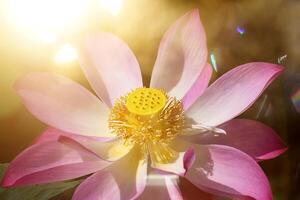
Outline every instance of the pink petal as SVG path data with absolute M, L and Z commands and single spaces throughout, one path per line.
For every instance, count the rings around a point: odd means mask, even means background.
M 201 96 L 207 87 L 209 83 L 212 73 L 212 68 L 210 64 L 208 62 L 205 67 L 202 71 L 198 77 L 196 81 L 193 85 L 185 95 L 182 100 L 182 105 L 183 103 L 184 110 L 186 110 L 196 101 L 199 96 Z
M 78 135 L 77 135 L 61 131 L 57 129 L 50 127 L 49 127 L 38 136 L 33 142 L 33 144 L 36 144 L 45 142 L 54 141 L 58 141 L 61 136 L 63 136 L 71 138 L 75 140 L 77 140 L 72 136 L 80 136 Z
M 100 100 L 87 90 L 75 82 L 65 77 L 48 73 L 32 73 L 24 76 L 16 82 L 15 87 L 16 90 L 21 97 L 28 110 L 37 118 L 50 126 L 55 127 L 64 131 L 83 135 L 103 137 L 111 137 L 108 131 L 107 119 L 109 111 L 108 109 Z
M 243 119 L 234 119 L 220 126 L 224 130 L 226 131 L 226 135 L 220 135 L 217 137 L 211 135 L 213 134 L 207 134 L 209 135 L 204 137 L 198 136 L 193 136 L 188 139 L 189 141 L 200 144 L 219 144 L 224 145 L 231 146 L 244 152 L 251 156 L 257 160 L 262 160 L 275 158 L 287 150 L 286 146 L 277 134 L 269 127 L 259 122 L 251 120 Z
M 49 127 L 39 135 L 33 142 L 33 144 L 41 143 L 47 141 L 58 141 L 62 135 L 63 136 L 70 138 L 71 138 L 76 141 L 80 143 L 82 143 L 79 141 L 85 141 L 87 140 L 103 142 L 107 142 L 112 141 L 117 139 L 114 137 L 98 137 L 79 135 L 70 133 L 62 131 L 58 129 L 51 127 Z
M 133 146 L 128 145 L 124 145 L 124 141 L 122 140 L 115 140 L 106 142 L 102 142 L 94 140 L 87 139 L 85 140 L 80 140 L 79 142 L 88 149 L 96 154 L 102 159 L 108 161 L 116 161 L 120 159 L 126 155 L 133 147 Z
M 183 98 L 184 96 L 196 80 L 205 66 L 207 59 L 207 52 L 205 32 L 200 20 L 198 10 L 196 9 L 189 12 L 177 20 L 168 30 L 165 34 L 161 42 L 152 75 L 150 86 L 156 88 L 160 88 L 170 93 L 171 96 L 175 96 L 179 99 Z
M 143 87 L 142 78 L 139 65 L 134 55 L 127 45 L 119 38 L 109 33 L 101 33 L 89 38 L 86 43 L 85 49 L 81 55 L 81 67 L 93 88 L 101 99 L 110 107 L 111 107 L 116 99 L 125 94 L 138 87 Z
M 183 200 L 180 189 L 178 185 L 179 177 L 175 175 L 171 175 L 153 174 L 149 174 L 148 177 L 147 186 L 145 190 L 141 196 L 140 199 L 145 200 L 151 200 L 155 199 L 160 200 Z
M 195 154 L 193 149 L 189 148 L 185 150 L 187 151 L 178 152 L 178 156 L 177 159 L 171 162 L 167 163 L 163 163 L 157 162 L 153 159 L 151 157 L 151 167 L 155 169 L 160 170 L 164 172 L 174 173 L 180 176 L 184 176 L 184 175 L 192 165 L 195 159 Z
M 147 164 L 146 159 L 141 159 L 141 158 L 136 151 L 132 151 L 126 156 L 120 160 L 116 162 L 111 166 L 104 170 L 96 173 L 85 180 L 76 190 L 73 196 L 73 200 L 92 199 L 105 199 L 116 200 L 127 199 L 125 200 L 136 199 L 142 193 L 144 189 L 146 184 L 147 170 Z
M 132 146 L 127 145 L 123 145 L 123 141 L 119 141 L 121 140 L 115 138 L 114 140 L 106 140 L 102 138 L 94 137 L 90 137 L 72 134 L 58 130 L 59 129 L 51 128 L 51 127 L 42 133 L 42 134 L 35 142 L 35 143 L 39 143 L 47 141 L 58 141 L 62 136 L 70 138 L 74 140 L 82 145 L 89 150 L 96 154 L 102 159 L 108 161 L 115 161 L 121 158 L 127 154 L 132 148 Z
M 226 73 L 210 86 L 205 91 L 202 96 L 198 98 L 196 102 L 189 108 L 186 114 L 197 122 L 204 125 L 215 126 L 219 125 L 235 117 L 244 111 L 254 103 L 254 102 L 264 90 L 283 70 L 281 66 L 268 63 L 257 62 L 255 63 L 248 63 L 235 68 Z
M 185 152 L 183 159 L 184 164 L 184 168 L 186 171 L 186 173 L 191 166 L 192 166 L 195 161 L 196 157 L 194 149 L 190 148 Z
M 197 153 L 197 158 L 193 166 L 187 173 L 186 178 L 202 190 L 218 195 L 230 197 L 242 197 L 246 196 L 251 197 L 257 200 L 272 200 L 272 195 L 269 183 L 264 173 L 257 163 L 248 155 L 234 148 L 220 145 L 197 145 L 194 146 Z
M 102 160 L 92 153 L 77 143 L 69 139 L 65 138 L 59 142 L 50 141 L 33 145 L 25 150 L 14 159 L 9 166 L 2 181 L 1 185 L 5 187 L 23 185 L 47 183 L 71 179 L 83 176 L 97 171 L 106 167 L 111 163 Z
M 114 177 L 110 172 L 106 170 L 103 170 L 96 173 L 89 177 L 83 182 L 79 185 L 74 194 L 72 199 L 75 200 L 80 200 L 84 199 L 95 200 L 107 199 L 114 200 L 120 200 L 121 198 L 121 192 L 119 187 Z
M 179 188 L 177 184 L 177 182 L 176 182 L 170 178 L 168 177 L 166 177 L 165 180 L 166 187 L 168 191 L 170 199 L 173 200 L 181 200 L 183 199 Z

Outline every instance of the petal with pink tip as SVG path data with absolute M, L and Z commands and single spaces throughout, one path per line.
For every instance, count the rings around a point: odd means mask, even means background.
M 197 99 L 197 98 L 201 96 L 207 87 L 209 83 L 212 73 L 212 68 L 210 64 L 208 62 L 205 67 L 202 71 L 198 77 L 196 81 L 193 85 L 185 95 L 181 101 L 182 101 L 183 106 L 184 110 L 187 110 Z
M 64 131 L 83 135 L 101 137 L 112 137 L 109 133 L 107 121 L 109 110 L 99 99 L 83 87 L 69 79 L 62 76 L 49 73 L 32 73 L 22 77 L 16 82 L 15 87 L 16 90 L 21 97 L 28 110 L 36 117 L 40 120 L 53 127 L 55 127 Z
M 156 88 L 160 88 L 170 93 L 171 96 L 175 96 L 181 100 L 196 80 L 205 66 L 207 59 L 207 55 L 206 38 L 203 26 L 200 20 L 198 10 L 196 9 L 189 12 L 177 20 L 168 30 L 163 37 L 162 41 L 161 41 L 157 57 L 152 74 L 150 86 Z
M 51 128 L 51 127 L 42 133 L 42 134 L 35 142 L 35 143 L 39 143 L 47 141 L 58 141 L 62 136 L 70 138 L 76 141 L 82 145 L 89 150 L 93 152 L 98 155 L 101 159 L 108 161 L 115 161 L 121 158 L 127 154 L 132 148 L 132 146 L 128 145 L 124 145 L 123 141 L 117 138 L 113 140 L 103 140 L 102 138 L 94 137 L 90 137 L 72 134 L 58 130 L 59 129 Z
M 202 190 L 217 195 L 232 197 L 251 197 L 258 200 L 272 200 L 272 195 L 269 183 L 264 173 L 257 163 L 248 155 L 234 148 L 221 145 L 194 145 L 195 150 L 197 153 L 196 161 L 187 173 L 186 178 Z
M 155 199 L 160 200 L 183 200 L 180 189 L 178 185 L 179 178 L 177 175 L 171 174 L 157 174 L 153 173 L 149 175 L 148 176 L 147 186 L 140 198 L 140 199 L 147 200 L 151 200 Z
M 128 155 L 116 162 L 105 170 L 96 173 L 82 182 L 76 190 L 73 196 L 73 200 L 90 199 L 108 199 L 112 200 L 131 199 L 137 199 L 143 191 L 145 187 L 146 183 L 147 173 L 147 159 L 142 157 L 136 150 L 132 150 Z
M 79 144 L 70 139 L 65 138 L 59 142 L 50 141 L 33 145 L 25 150 L 12 161 L 4 175 L 1 185 L 5 187 L 46 183 L 66 180 L 80 177 L 100 170 L 110 165 L 112 163 L 102 160 L 94 154 L 87 150 Z
M 88 79 L 91 85 L 100 98 L 110 107 L 111 107 L 116 99 L 136 88 L 143 87 L 141 72 L 138 62 L 129 47 L 119 38 L 109 33 L 100 33 L 89 38 L 86 43 L 85 48 L 82 52 L 80 57 L 81 67 Z
M 244 119 L 234 119 L 220 126 L 224 130 L 226 131 L 226 135 L 220 135 L 216 137 L 211 134 L 204 136 L 199 135 L 197 136 L 191 136 L 187 139 L 193 143 L 202 144 L 219 144 L 224 145 L 231 146 L 244 152 L 253 157 L 254 159 L 259 160 L 271 159 L 276 157 L 286 151 L 287 147 L 276 133 L 269 127 L 257 121 L 250 120 Z
M 254 103 L 254 102 L 269 84 L 281 73 L 283 69 L 281 66 L 273 64 L 260 62 L 255 62 L 253 63 L 248 63 L 232 69 L 221 77 L 209 87 L 205 91 L 189 109 L 187 110 L 186 115 L 194 120 L 198 123 L 210 126 L 217 126 L 235 117 L 244 111 Z

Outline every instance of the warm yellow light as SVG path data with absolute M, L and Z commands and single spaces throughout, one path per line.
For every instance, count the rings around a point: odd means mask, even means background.
M 38 36 L 40 40 L 40 41 L 46 44 L 48 44 L 55 43 L 57 39 L 57 38 L 56 34 L 55 34 L 51 32 L 40 32 L 39 34 L 38 32 Z
M 112 14 L 115 15 L 119 14 L 119 13 L 121 9 L 122 4 L 122 0 L 100 0 L 100 3 L 101 7 L 102 7 L 107 10 Z
M 59 50 L 55 56 L 54 61 L 57 63 L 64 63 L 71 62 L 77 60 L 78 56 L 78 53 L 76 49 L 70 44 L 64 44 Z
M 87 5 L 87 0 L 9 0 L 9 13 L 14 20 L 20 25 L 34 30 L 37 31 L 62 28 L 75 22 L 82 14 Z

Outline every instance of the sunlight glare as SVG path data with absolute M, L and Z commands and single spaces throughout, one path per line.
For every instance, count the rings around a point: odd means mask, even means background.
M 54 33 L 50 32 L 40 32 L 38 35 L 39 38 L 41 42 L 42 42 L 46 44 L 51 44 L 56 42 L 57 41 L 57 37 Z
M 116 15 L 119 14 L 119 13 L 121 9 L 122 4 L 122 0 L 100 0 L 100 6 L 109 11 L 112 15 Z
M 65 44 L 59 49 L 55 57 L 54 56 L 54 61 L 57 63 L 64 63 L 71 62 L 77 60 L 78 56 L 78 53 L 76 49 L 70 44 Z
M 36 31 L 64 28 L 69 25 L 75 22 L 83 13 L 87 5 L 87 1 L 83 0 L 11 0 L 8 2 L 9 10 L 9 14 L 17 24 L 26 28 Z

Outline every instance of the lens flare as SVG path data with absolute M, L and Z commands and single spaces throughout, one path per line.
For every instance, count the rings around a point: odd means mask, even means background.
M 149 174 L 147 178 L 148 178 L 148 180 L 147 184 L 150 186 L 160 187 L 165 186 L 165 179 L 167 179 L 171 181 L 178 182 L 179 182 L 179 177 L 175 175 L 169 174 L 167 174 L 163 176 L 160 174 L 156 174 L 150 173 L 152 174 Z
M 294 106 L 297 112 L 300 113 L 300 88 L 298 89 L 291 95 L 291 99 Z
M 211 52 L 210 56 L 210 60 L 213 67 L 216 72 L 218 71 L 217 63 L 216 58 L 213 52 L 212 54 Z
M 264 109 L 265 108 L 266 108 L 267 103 L 268 95 L 264 95 L 263 99 L 259 107 L 256 117 L 256 119 L 259 119 L 260 115 L 261 117 L 262 112 Z
M 66 63 L 71 62 L 77 60 L 78 57 L 78 53 L 76 49 L 70 44 L 66 44 L 62 46 L 57 53 L 54 59 L 56 63 Z
M 244 35 L 245 31 L 245 29 L 243 27 L 239 26 L 237 26 L 236 30 L 240 35 Z

